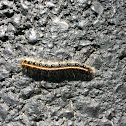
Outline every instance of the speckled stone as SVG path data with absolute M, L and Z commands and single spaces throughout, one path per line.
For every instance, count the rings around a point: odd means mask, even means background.
M 0 26 L 0 37 L 1 39 L 5 37 L 6 36 L 7 26 Z
M 125 126 L 126 124 L 126 112 L 125 115 L 121 118 L 120 125 L 121 126 Z
M 19 26 L 21 22 L 21 15 L 19 14 L 15 14 L 13 18 L 12 22 L 14 26 Z
M 6 103 L 13 106 L 16 106 L 17 102 L 18 104 L 18 99 L 17 95 L 13 93 L 11 91 L 6 94 L 4 94 L 3 93 L 2 98 L 4 101 Z
M 96 13 L 100 15 L 101 14 L 102 14 L 104 9 L 102 5 L 100 5 L 102 4 L 97 1 L 94 1 L 92 4 L 91 9 L 96 12 Z
M 53 27 L 52 25 L 53 32 L 55 29 L 55 31 L 58 30 L 63 31 L 67 30 L 69 26 L 67 22 L 63 20 L 61 20 L 61 19 L 57 17 L 52 20 Z
M 28 11 L 28 7 L 29 3 L 26 1 L 21 0 L 21 5 L 22 13 L 25 15 L 27 15 Z
M 36 30 L 34 29 L 30 29 L 28 35 L 28 42 L 31 44 L 35 44 L 36 43 L 38 39 L 38 35 Z
M 51 2 L 46 2 L 46 6 L 49 8 L 51 8 L 56 7 L 54 6 L 56 5 Z
M 0 79 L 1 81 L 4 80 L 4 79 L 9 77 L 9 72 L 4 69 L 1 69 L 0 72 L 1 70 L 0 75 Z
M 2 107 L 0 104 L 0 117 L 2 120 L 3 121 L 6 119 L 8 112 L 6 109 L 6 107 L 3 103 Z
M 54 44 L 53 43 L 49 43 L 48 45 L 48 49 L 49 47 L 50 49 L 54 47 Z
M 86 20 L 81 20 L 80 22 L 79 20 L 78 27 L 84 30 L 88 25 L 88 21 Z

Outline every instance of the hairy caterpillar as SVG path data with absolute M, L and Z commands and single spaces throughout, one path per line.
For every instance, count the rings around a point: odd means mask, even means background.
M 23 69 L 24 72 L 28 75 L 36 80 L 42 80 L 56 82 L 60 82 L 66 80 L 70 81 L 73 80 L 77 80 L 88 81 L 92 79 L 94 74 L 94 70 L 93 68 L 77 62 L 39 62 L 31 60 L 25 59 L 21 62 L 21 65 Z

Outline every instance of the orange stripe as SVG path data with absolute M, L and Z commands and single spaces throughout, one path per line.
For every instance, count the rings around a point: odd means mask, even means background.
M 39 69 L 42 70 L 53 71 L 60 70 L 73 69 L 77 69 L 86 71 L 90 71 L 88 69 L 84 68 L 77 66 L 79 67 L 75 66 L 67 66 L 61 67 L 49 68 L 38 66 L 30 64 L 22 63 L 22 66 L 27 66 L 33 68 Z

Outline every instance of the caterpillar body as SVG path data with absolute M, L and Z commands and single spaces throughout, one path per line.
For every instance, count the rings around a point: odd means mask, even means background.
M 75 80 L 77 80 L 88 81 L 92 79 L 94 74 L 94 70 L 93 68 L 77 62 L 50 62 L 50 63 L 48 62 L 44 63 L 46 62 L 39 62 L 31 60 L 24 59 L 21 63 L 22 68 L 25 73 L 29 76 L 35 79 L 36 80 L 41 80 L 55 82 L 60 82 L 66 80 L 70 81 Z

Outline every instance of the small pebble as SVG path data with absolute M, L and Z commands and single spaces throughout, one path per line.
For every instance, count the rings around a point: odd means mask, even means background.
M 29 97 L 34 91 L 33 90 L 30 86 L 27 87 L 21 90 L 21 96 L 25 98 Z
M 59 24 L 61 30 L 63 30 L 63 31 L 68 29 L 69 26 L 67 25 L 69 24 L 64 21 L 61 21 Z
M 15 27 L 11 24 L 9 24 L 8 27 L 8 32 L 15 32 Z
M 57 29 L 58 31 L 58 29 L 62 31 L 67 30 L 69 26 L 67 22 L 63 20 L 59 20 L 61 19 L 57 17 L 52 20 L 53 27 L 54 25 L 56 30 Z
M 8 26 L 0 26 L 0 38 L 2 38 L 6 35 L 7 27 Z
M 38 38 L 37 31 L 33 29 L 31 29 L 28 34 L 28 40 L 30 44 L 35 44 L 36 43 Z
M 92 41 L 85 40 L 87 41 L 81 40 L 83 41 L 80 41 L 79 45 L 81 46 L 85 46 L 93 44 L 90 42 Z
M 22 12 L 25 16 L 26 15 L 28 11 L 28 8 L 27 3 L 28 5 L 27 1 L 24 2 L 21 0 L 21 4 Z
M 52 8 L 56 6 L 51 2 L 46 2 L 46 6 L 49 8 Z
M 82 29 L 85 29 L 87 27 L 88 23 L 86 20 L 82 20 L 78 23 L 78 27 Z
M 88 1 L 86 0 L 78 0 L 78 2 L 79 6 L 85 8 L 87 5 Z M 90 1 L 91 0 L 89 0 L 89 1 Z
M 53 48 L 54 44 L 53 46 L 53 43 L 49 43 L 48 46 L 48 48 L 51 48 L 49 49 Z
M 21 16 L 19 14 L 15 14 L 13 18 L 12 22 L 15 26 L 19 26 L 21 22 Z
M 14 104 L 15 106 L 18 102 L 18 99 L 16 94 L 15 94 L 10 91 L 11 92 L 6 93 L 8 94 L 4 94 L 3 93 L 2 98 L 4 101 L 6 103 L 13 106 Z
M 3 69 L 3 70 L 0 71 L 0 81 L 4 79 L 9 77 L 9 72 Z
M 47 18 L 45 17 L 43 18 L 41 18 L 38 22 L 40 26 L 42 26 L 46 25 L 47 21 Z
M 4 107 L 0 106 L 0 118 L 4 121 L 6 119 L 8 112 Z M 4 105 L 3 104 L 3 106 L 4 106 Z
M 88 1 L 86 0 L 78 0 L 78 2 L 82 4 Z
M 126 126 L 126 114 L 122 117 L 121 118 L 120 126 Z
M 103 10 L 103 6 L 97 1 L 94 1 L 92 4 L 91 9 L 97 13 L 97 14 L 101 15 L 102 14 L 104 9 Z

